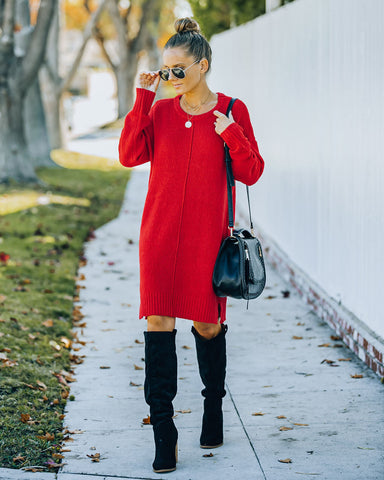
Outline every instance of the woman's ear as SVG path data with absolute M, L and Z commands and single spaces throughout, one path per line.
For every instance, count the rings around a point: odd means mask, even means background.
M 207 72 L 209 68 L 209 64 L 207 59 L 205 58 L 203 58 L 200 62 L 201 73 L 205 73 Z

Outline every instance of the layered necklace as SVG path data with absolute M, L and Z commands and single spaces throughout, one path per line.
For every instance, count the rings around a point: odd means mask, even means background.
M 195 106 L 192 106 L 186 101 L 184 95 L 182 98 L 185 107 L 191 111 L 193 112 L 190 116 L 187 111 L 187 117 L 188 117 L 186 122 L 185 123 L 185 127 L 187 128 L 191 128 L 192 124 L 191 120 L 192 116 L 197 114 L 197 113 L 200 109 L 207 101 L 211 93 L 210 90 L 207 96 L 204 101 L 199 104 Z

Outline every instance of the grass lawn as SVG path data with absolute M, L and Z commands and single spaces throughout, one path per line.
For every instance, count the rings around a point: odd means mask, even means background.
M 38 175 L 45 183 L 45 187 L 28 188 L 24 193 L 31 198 L 38 193 L 44 199 L 50 199 L 37 206 L 0 216 L 0 467 L 17 468 L 34 467 L 35 471 L 57 471 L 57 464 L 61 461 L 63 449 L 70 449 L 70 443 L 65 441 L 71 433 L 63 431 L 64 408 L 67 401 L 71 401 L 70 384 L 74 380 L 72 366 L 83 361 L 76 353 L 78 340 L 71 331 L 72 326 L 81 324 L 81 312 L 72 306 L 79 290 L 76 285 L 78 264 L 86 261 L 82 252 L 84 241 L 92 238 L 92 231 L 118 215 L 129 174 L 129 169 L 114 169 L 107 171 L 70 169 L 64 168 L 38 170 Z M 23 189 L 0 186 L 0 196 L 7 194 L 9 206 L 13 197 L 19 200 L 23 195 Z

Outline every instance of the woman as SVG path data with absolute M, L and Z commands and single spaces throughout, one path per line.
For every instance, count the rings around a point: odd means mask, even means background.
M 206 76 L 211 64 L 211 49 L 195 21 L 184 17 L 175 22 L 176 33 L 168 41 L 163 51 L 164 68 L 158 72 L 144 72 L 139 75 L 136 100 L 132 111 L 128 113 L 119 143 L 120 162 L 126 167 L 132 167 L 151 161 L 151 168 L 148 189 L 142 220 L 140 235 L 140 318 L 147 317 L 147 330 L 145 334 L 145 400 L 149 404 L 156 451 L 153 469 L 157 474 L 176 470 L 178 433 L 172 419 L 173 413 L 172 401 L 177 392 L 177 362 L 175 344 L 175 317 L 192 320 L 200 374 L 203 383 L 204 409 L 200 442 L 201 448 L 216 448 L 223 444 L 222 399 L 226 393 L 224 387 L 226 363 L 226 299 L 216 297 L 212 287 L 212 272 L 221 242 L 228 234 L 228 216 L 224 154 L 224 141 L 230 149 L 235 179 L 252 186 L 262 174 L 264 166 L 253 132 L 246 106 L 238 99 L 233 106 L 233 117 L 229 118 L 225 115 L 230 98 L 221 93 L 213 93 L 207 85 Z M 176 98 L 159 100 L 152 106 L 160 79 L 170 82 L 176 91 Z

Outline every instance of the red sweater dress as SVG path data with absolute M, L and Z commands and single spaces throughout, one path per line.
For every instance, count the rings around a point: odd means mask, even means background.
M 140 318 L 155 315 L 183 318 L 208 323 L 224 322 L 226 318 L 226 298 L 219 298 L 214 293 L 212 285 L 213 268 L 222 241 L 228 234 L 228 214 L 223 141 L 227 143 L 231 153 L 233 170 L 235 179 L 249 185 L 255 184 L 263 172 L 264 162 L 259 152 L 246 106 L 240 99 L 235 102 L 232 111 L 235 122 L 227 127 L 220 137 L 215 131 L 213 110 L 226 111 L 230 98 L 218 92 L 218 103 L 211 111 L 198 115 L 187 115 L 180 106 L 180 97 L 159 100 L 152 106 L 155 93 L 139 87 L 133 109 L 126 117 L 119 144 L 119 156 L 121 164 L 127 167 L 133 167 L 151 161 L 148 189 L 142 219 L 139 245 L 140 275 Z M 185 123 L 189 118 L 192 123 L 192 128 L 186 128 Z

